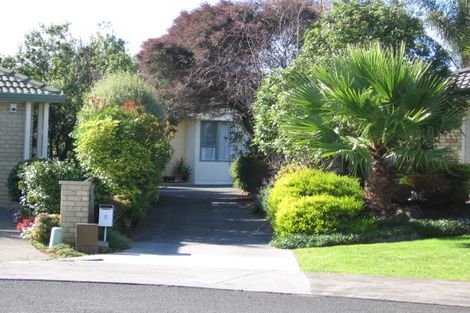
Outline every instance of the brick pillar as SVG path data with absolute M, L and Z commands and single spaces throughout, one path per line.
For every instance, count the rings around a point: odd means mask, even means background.
M 76 223 L 85 223 L 94 222 L 94 188 L 92 178 L 84 181 L 59 181 L 61 188 L 61 198 L 60 209 L 61 217 L 60 226 L 64 229 L 63 241 L 68 244 L 75 245 L 75 239 Z

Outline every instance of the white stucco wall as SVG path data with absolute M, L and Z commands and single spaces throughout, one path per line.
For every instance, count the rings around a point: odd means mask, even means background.
M 232 182 L 230 172 L 230 168 L 231 162 L 223 161 L 200 161 L 200 147 L 201 125 L 201 119 L 194 122 L 196 127 L 194 142 L 195 142 L 195 152 L 194 179 L 194 183 L 203 185 L 214 184 L 223 184 L 230 185 Z
M 200 147 L 201 125 L 201 119 L 192 118 L 182 121 L 177 127 L 177 132 L 171 142 L 174 152 L 172 157 L 165 170 L 164 175 L 172 177 L 175 164 L 182 156 L 192 171 L 190 178 L 190 183 L 205 185 L 215 184 L 228 185 L 232 184 L 230 173 L 230 168 L 231 162 L 213 161 L 200 161 Z M 227 120 L 227 117 L 222 117 L 217 119 L 211 118 L 210 120 Z M 206 121 L 209 118 L 202 118 Z
M 164 171 L 164 176 L 172 176 L 174 167 L 177 161 L 179 161 L 182 156 L 187 163 L 189 161 L 185 158 L 187 154 L 186 151 L 187 124 L 189 123 L 185 120 L 178 124 L 177 129 L 175 135 L 170 142 L 174 152 L 171 159 L 167 164 Z

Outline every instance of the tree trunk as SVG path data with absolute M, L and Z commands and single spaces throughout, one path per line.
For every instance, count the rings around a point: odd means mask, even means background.
M 365 194 L 367 203 L 371 211 L 378 216 L 386 218 L 394 214 L 391 200 L 392 196 L 393 178 L 388 170 L 384 155 L 379 149 L 374 149 L 372 156 L 372 161 L 370 171 L 365 184 Z
M 470 53 L 462 53 L 462 68 L 465 68 L 470 67 L 470 55 L 469 55 Z

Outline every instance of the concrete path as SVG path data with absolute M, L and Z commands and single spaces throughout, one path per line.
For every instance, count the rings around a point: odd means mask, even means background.
M 143 283 L 258 291 L 310 294 L 309 279 L 301 272 L 292 251 L 275 249 L 269 245 L 271 231 L 267 221 L 251 214 L 239 190 L 231 188 L 172 187 L 161 190 L 161 200 L 142 222 L 133 236 L 134 243 L 131 249 L 115 254 L 97 255 L 58 261 L 3 264 L 0 270 L 0 278 L 18 278 L 108 282 Z
M 25 240 L 21 238 L 15 228 L 15 224 L 12 223 L 10 215 L 6 210 L 0 208 L 0 262 L 15 261 L 40 260 L 45 260 L 49 258 L 47 255 L 34 248 L 34 247 Z

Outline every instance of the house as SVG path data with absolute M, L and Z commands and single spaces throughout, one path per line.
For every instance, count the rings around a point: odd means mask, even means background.
M 7 207 L 13 204 L 9 200 L 7 185 L 7 178 L 12 168 L 20 161 L 29 159 L 32 157 L 47 157 L 48 147 L 49 109 L 51 104 L 63 103 L 66 99 L 61 91 L 36 81 L 29 77 L 22 75 L 10 70 L 0 67 L 0 207 Z
M 454 151 L 457 159 L 461 162 L 466 163 L 470 163 L 470 108 L 468 108 L 464 117 L 462 124 L 462 128 L 453 131 L 446 135 L 439 138 L 438 147 L 439 148 L 449 147 Z M 467 99 L 467 100 L 470 105 L 470 68 L 464 68 L 455 72 L 455 81 L 459 92 L 462 92 Z
M 201 185 L 228 185 L 232 184 L 230 172 L 230 167 L 233 160 L 239 149 L 237 146 L 232 143 L 231 136 L 234 124 L 230 114 L 222 114 L 214 116 L 202 114 L 183 119 L 177 126 L 177 131 L 171 142 L 174 152 L 172 158 L 165 169 L 164 176 L 171 177 L 175 177 L 174 167 L 182 158 L 191 171 L 188 182 Z

